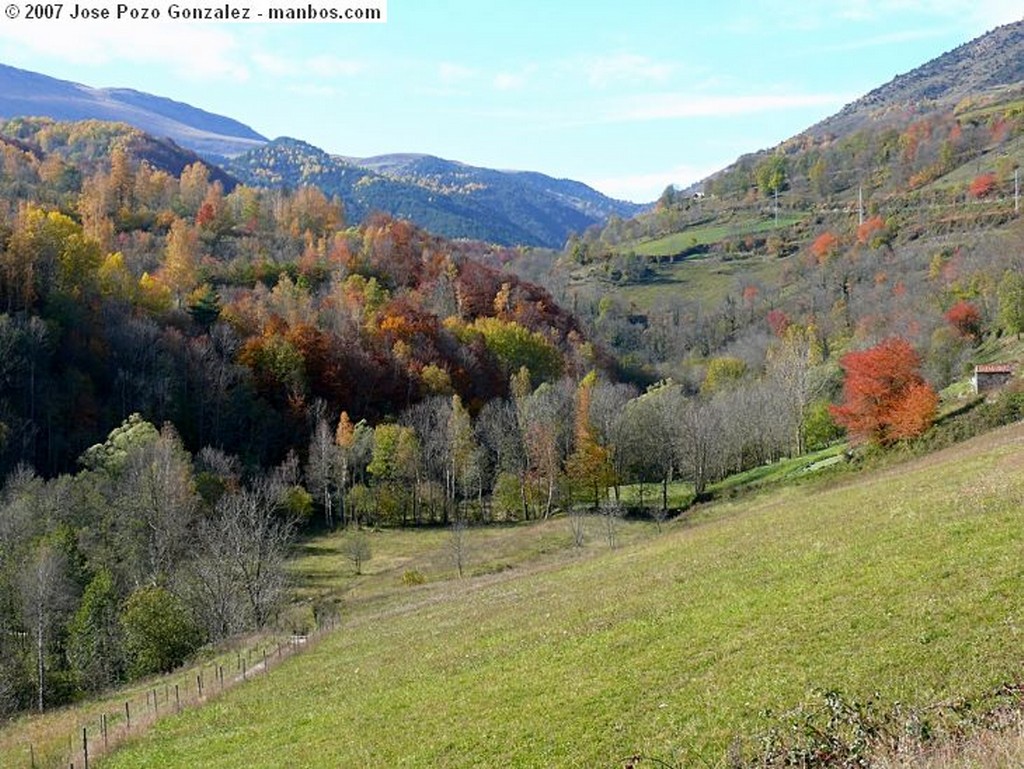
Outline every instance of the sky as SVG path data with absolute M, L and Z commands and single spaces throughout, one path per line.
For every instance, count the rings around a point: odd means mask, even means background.
M 420 152 L 491 168 L 529 170 L 584 182 L 613 197 L 641 202 L 655 200 L 669 183 L 684 187 L 728 165 L 742 154 L 773 146 L 832 114 L 870 90 L 998 26 L 1024 17 L 1020 0 L 617 0 L 387 0 L 387 21 L 381 24 L 80 21 L 10 22 L 0 16 L 0 62 L 92 86 L 128 87 L 177 100 L 242 121 L 267 137 L 292 136 L 342 156 L 364 157 L 395 152 Z M 222 5 L 225 0 L 178 0 L 185 5 Z M 145 4 L 165 9 L 172 0 L 144 0 Z M 361 0 L 321 0 L 327 3 L 359 5 Z

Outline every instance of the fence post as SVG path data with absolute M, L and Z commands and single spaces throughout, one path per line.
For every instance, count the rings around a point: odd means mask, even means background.
M 85 769 L 88 769 L 89 765 L 88 741 L 87 736 L 87 728 L 83 726 L 82 733 L 83 754 L 84 760 L 84 765 Z
M 107 716 L 104 712 L 101 717 L 101 730 L 103 738 L 105 750 L 109 748 L 108 732 L 107 727 Z
M 30 742 L 30 763 L 31 769 L 36 769 L 35 757 L 34 752 L 34 745 Z
M 247 680 L 247 671 L 246 664 L 245 660 L 242 660 L 242 673 L 243 681 Z
M 126 699 L 125 704 L 126 727 L 126 731 L 130 731 L 131 727 L 131 722 L 129 702 Z
M 269 669 L 266 648 L 263 651 L 263 657 L 264 671 L 266 675 L 269 675 Z
M 176 682 L 175 687 L 176 708 L 176 712 L 180 712 L 181 707 L 180 702 L 179 686 Z

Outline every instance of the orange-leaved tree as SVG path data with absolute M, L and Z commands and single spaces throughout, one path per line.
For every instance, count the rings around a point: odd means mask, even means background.
M 871 348 L 845 354 L 839 362 L 845 373 L 842 404 L 829 408 L 836 422 L 846 428 L 854 440 L 886 445 L 921 434 L 930 426 L 935 416 L 938 397 L 920 375 L 920 358 L 909 342 L 899 337 L 892 337 Z
M 944 316 L 948 323 L 962 336 L 974 340 L 980 339 L 982 331 L 982 316 L 976 305 L 965 300 L 961 300 L 947 311 Z

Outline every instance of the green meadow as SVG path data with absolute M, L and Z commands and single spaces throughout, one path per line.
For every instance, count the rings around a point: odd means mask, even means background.
M 652 523 L 623 521 L 617 547 L 609 547 L 601 519 L 588 520 L 587 545 L 575 550 L 564 518 L 492 530 L 469 530 L 469 575 L 458 581 L 445 557 L 446 535 L 443 531 L 370 533 L 374 556 L 358 577 L 341 554 L 345 534 L 312 542 L 296 566 L 304 596 L 338 600 L 341 625 L 312 648 L 202 707 L 165 719 L 97 765 L 114 769 L 192 767 L 617 767 L 638 753 L 678 766 L 721 766 L 733 740 L 757 734 L 824 689 L 921 707 L 1020 680 L 1024 626 L 1024 426 L 1016 425 L 931 455 L 871 472 L 838 474 L 808 483 L 782 486 L 692 509 L 658 533 Z M 427 579 L 423 585 L 402 578 L 413 570 Z

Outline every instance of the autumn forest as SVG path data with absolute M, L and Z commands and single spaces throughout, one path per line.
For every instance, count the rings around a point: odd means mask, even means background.
M 993 404 L 960 397 L 973 364 L 1011 354 L 1024 327 L 1023 233 L 1012 188 L 1024 125 L 1019 102 L 1001 96 L 799 138 L 740 160 L 694 193 L 670 188 L 646 212 L 574 233 L 560 251 L 439 238 L 409 221 L 379 212 L 352 222 L 342 199 L 309 185 L 250 186 L 178 147 L 121 124 L 19 118 L 0 126 L 0 662 L 0 714 L 60 706 L 127 680 L 173 669 L 204 644 L 273 625 L 286 595 L 288 550 L 301 535 L 342 528 L 486 525 L 596 512 L 658 520 L 710 498 L 712 484 L 737 473 L 850 440 L 845 458 L 895 450 L 922 451 L 1021 417 L 1024 401 L 1013 388 Z M 688 483 L 685 504 L 669 491 Z

